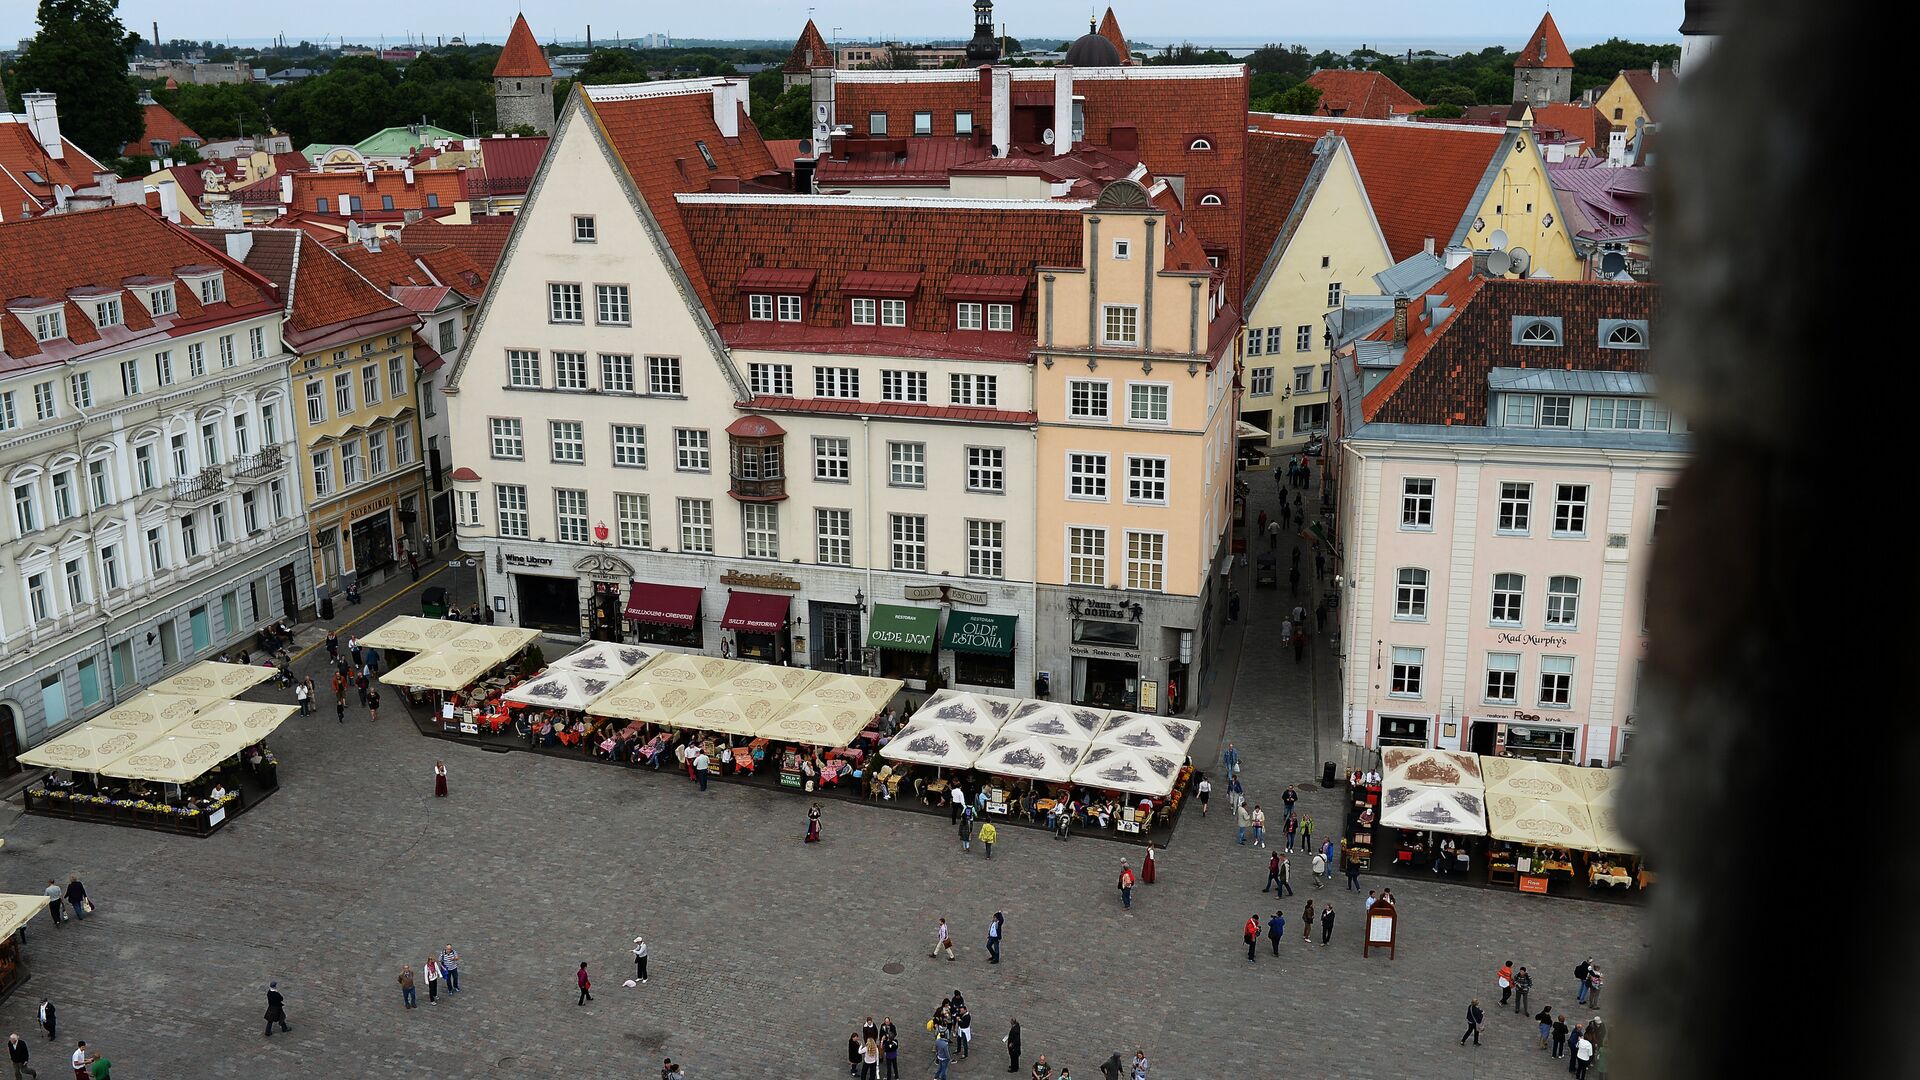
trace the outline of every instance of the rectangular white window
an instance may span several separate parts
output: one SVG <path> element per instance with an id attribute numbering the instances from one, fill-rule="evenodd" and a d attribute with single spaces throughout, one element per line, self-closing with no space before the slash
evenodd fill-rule
<path id="1" fill-rule="evenodd" d="M 403 356 L 396 355 L 388 358 L 387 362 L 388 376 L 388 395 L 391 400 L 398 400 L 404 397 L 406 393 L 406 382 Z"/>
<path id="2" fill-rule="evenodd" d="M 850 440 L 846 438 L 817 436 L 813 438 L 814 469 L 814 479 L 823 481 L 844 482 L 850 480 Z"/>
<path id="3" fill-rule="evenodd" d="M 354 410 L 352 383 L 352 376 L 350 372 L 339 372 L 334 375 L 334 407 L 336 415 L 345 416 Z"/>
<path id="4" fill-rule="evenodd" d="M 284 482 L 278 478 L 269 482 L 269 499 L 274 521 L 278 522 L 286 519 L 288 515 L 288 506 Z"/>
<path id="5" fill-rule="evenodd" d="M 601 389 L 606 392 L 615 393 L 631 393 L 635 391 L 635 370 L 633 356 L 624 354 L 601 354 L 599 358 L 601 373 Z"/>
<path id="6" fill-rule="evenodd" d="M 644 425 L 613 424 L 612 429 L 613 462 L 616 467 L 643 468 L 647 466 L 647 451 Z"/>
<path id="7" fill-rule="evenodd" d="M 1005 452 L 1003 448 L 987 447 L 968 447 L 966 484 L 969 491 L 999 493 L 1005 492 Z"/>
<path id="8" fill-rule="evenodd" d="M 1490 623 L 1500 626 L 1520 626 L 1523 620 L 1524 598 L 1524 575 L 1513 573 L 1498 573 L 1494 575 L 1490 611 Z"/>
<path id="9" fill-rule="evenodd" d="M 956 306 L 956 329 L 970 331 L 977 331 L 982 329 L 983 323 L 983 304 L 976 302 L 959 302 Z"/>
<path id="10" fill-rule="evenodd" d="M 926 568 L 926 550 L 927 518 L 922 515 L 890 515 L 891 555 L 891 569 L 898 571 L 925 572 Z"/>
<path id="11" fill-rule="evenodd" d="M 507 354 L 509 381 L 508 386 L 516 388 L 540 388 L 542 384 L 539 354 L 536 350 L 508 349 Z"/>
<path id="12" fill-rule="evenodd" d="M 1164 384 L 1129 383 L 1129 423 L 1164 425 L 1170 423 L 1170 387 Z"/>
<path id="13" fill-rule="evenodd" d="M 1263 328 L 1248 328 L 1245 354 L 1249 357 L 1263 355 Z"/>
<path id="14" fill-rule="evenodd" d="M 1069 380 L 1068 387 L 1069 419 L 1110 420 L 1109 383 L 1097 380 Z"/>
<path id="15" fill-rule="evenodd" d="M 1576 629 L 1578 625 L 1580 586 L 1580 578 L 1567 575 L 1554 575 L 1549 578 L 1545 623 L 1549 628 L 1568 630 Z"/>
<path id="16" fill-rule="evenodd" d="M 78 516 L 80 511 L 73 474 L 67 470 L 53 475 L 51 482 L 53 498 L 54 521 L 61 522 Z"/>
<path id="17" fill-rule="evenodd" d="M 1670 418 L 1668 410 L 1652 401 L 1638 398 L 1590 397 L 1587 406 L 1587 428 L 1597 430 L 1642 431 L 1666 432 L 1670 427 Z"/>
<path id="18" fill-rule="evenodd" d="M 394 457 L 397 465 L 404 466 L 411 464 L 414 459 L 413 438 L 413 430 L 411 422 L 403 422 L 393 427 Z"/>
<path id="19" fill-rule="evenodd" d="M 250 355 L 254 359 L 261 359 L 265 357 L 266 353 L 265 334 L 264 329 L 256 327 L 248 330 Z"/>
<path id="20" fill-rule="evenodd" d="M 54 617 L 47 586 L 46 576 L 42 574 L 29 575 L 27 582 L 27 588 L 29 600 L 29 610 L 34 621 L 43 622 Z"/>
<path id="21" fill-rule="evenodd" d="M 997 375 L 963 374 L 950 375 L 950 388 L 952 404 L 958 406 L 997 407 Z"/>
<path id="22" fill-rule="evenodd" d="M 491 451 L 494 458 L 518 460 L 524 458 L 524 446 L 522 424 L 520 418 L 491 418 Z"/>
<path id="23" fill-rule="evenodd" d="M 623 548 L 644 549 L 651 547 L 651 534 L 649 496 L 643 494 L 629 493 L 616 493 L 617 544 Z"/>
<path id="24" fill-rule="evenodd" d="M 202 343 L 195 342 L 187 344 L 187 353 L 189 372 L 190 377 L 197 377 L 204 376 L 207 370 L 204 347 Z"/>
<path id="25" fill-rule="evenodd" d="M 1296 352 L 1306 352 L 1311 351 L 1313 342 L 1313 329 L 1311 324 L 1297 324 L 1296 329 Z"/>
<path id="26" fill-rule="evenodd" d="M 305 383 L 305 397 L 309 424 L 319 424 L 327 419 L 324 385 L 318 380 Z"/>
<path id="27" fill-rule="evenodd" d="M 163 530 L 158 527 L 146 529 L 145 536 L 149 569 L 154 572 L 162 571 L 169 566 L 168 545 Z"/>
<path id="28" fill-rule="evenodd" d="M 169 437 L 169 450 L 174 477 L 183 477 L 188 475 L 190 471 L 189 453 L 186 434 L 182 433 L 175 433 Z"/>
<path id="29" fill-rule="evenodd" d="M 1487 659 L 1484 701 L 1494 704 L 1518 704 L 1517 687 L 1521 661 L 1519 654 L 1507 653 L 1489 653 Z"/>
<path id="30" fill-rule="evenodd" d="M 84 561 L 80 559 L 72 559 L 64 562 L 63 567 L 67 602 L 70 609 L 84 606 L 89 600 L 88 577 Z"/>
<path id="31" fill-rule="evenodd" d="M 860 397 L 859 380 L 859 369 L 850 367 L 815 367 L 814 372 L 815 384 L 814 393 L 816 397 L 854 399 Z"/>
<path id="32" fill-rule="evenodd" d="M 748 298 L 748 305 L 749 319 L 753 321 L 774 321 L 774 306 L 772 294 L 750 294 Z"/>
<path id="33" fill-rule="evenodd" d="M 1259 367 L 1251 370 L 1249 389 L 1251 396 L 1271 396 L 1274 391 L 1274 379 L 1275 369 L 1271 367 Z"/>
<path id="34" fill-rule="evenodd" d="M 36 340 L 42 342 L 65 337 L 64 312 L 58 309 L 37 314 L 34 321 L 34 332 Z"/>
<path id="35" fill-rule="evenodd" d="M 868 134 L 872 136 L 885 136 L 887 132 L 887 112 L 869 112 L 868 117 Z"/>
<path id="36" fill-rule="evenodd" d="M 584 464 L 584 428 L 582 423 L 577 421 L 551 421 L 550 425 L 551 445 L 551 459 L 556 463 Z"/>
<path id="37" fill-rule="evenodd" d="M 158 385 L 165 386 L 174 384 L 174 371 L 171 350 L 162 350 L 155 354 L 156 381 Z"/>
<path id="38" fill-rule="evenodd" d="M 710 500 L 682 498 L 678 500 L 682 552 L 690 553 L 712 553 L 714 549 L 713 520 L 712 504 Z"/>
<path id="39" fill-rule="evenodd" d="M 1395 613 L 1395 619 L 1424 621 L 1427 617 L 1428 607 L 1429 571 L 1418 568 L 1401 568 L 1397 571 Z"/>
<path id="40" fill-rule="evenodd" d="M 151 442 L 135 446 L 136 479 L 142 492 L 155 489 L 159 484 L 159 474 L 156 462 L 156 448 Z"/>
<path id="41" fill-rule="evenodd" d="M 1108 458 L 1106 454 L 1075 452 L 1068 454 L 1067 482 L 1067 496 L 1073 499 L 1106 501 L 1108 494 Z"/>
<path id="42" fill-rule="evenodd" d="M 1575 658 L 1564 656 L 1542 656 L 1541 661 L 1539 704 L 1543 707 L 1565 708 L 1571 706 Z"/>
<path id="43" fill-rule="evenodd" d="M 597 227 L 595 218 L 590 215 L 576 215 L 572 217 L 573 225 L 573 240 L 577 243 L 593 243 L 597 241 Z"/>
<path id="44" fill-rule="evenodd" d="M 880 303 L 880 325 L 891 327 L 904 327 L 906 323 L 906 314 L 907 306 L 905 301 L 900 299 L 882 299 Z"/>
<path id="45" fill-rule="evenodd" d="M 93 306 L 95 324 L 101 328 L 122 324 L 122 311 L 120 299 L 115 298 L 96 301 Z"/>
<path id="46" fill-rule="evenodd" d="M 1589 486 L 1581 484 L 1561 484 L 1556 486 L 1555 514 L 1553 532 L 1556 537 L 1584 538 L 1587 534 Z"/>
<path id="47" fill-rule="evenodd" d="M 1067 575 L 1069 584 L 1102 587 L 1107 583 L 1106 565 L 1107 551 L 1105 530 L 1098 528 L 1069 527 L 1067 531 Z"/>
<path id="48" fill-rule="evenodd" d="M 1532 485 L 1524 482 L 1502 482 L 1500 486 L 1500 498 L 1497 523 L 1497 531 L 1502 534 L 1513 535 L 1526 535 L 1530 532 Z"/>
<path id="49" fill-rule="evenodd" d="M 779 555 L 778 530 L 778 504 L 748 503 L 742 504 L 743 552 L 746 558 L 778 559 Z"/>
<path id="50" fill-rule="evenodd" d="M 528 508 L 526 487 L 520 485 L 496 485 L 496 510 L 500 537 L 509 538 L 526 538 L 529 534 Z"/>
<path id="51" fill-rule="evenodd" d="M 216 502 L 209 508 L 213 527 L 213 539 L 216 546 L 223 546 L 229 543 L 231 539 L 229 526 L 227 504 L 223 502 Z"/>
<path id="52" fill-rule="evenodd" d="M 380 364 L 367 364 L 362 370 L 362 402 L 369 406 L 377 404 L 382 400 L 382 376 Z"/>
<path id="53" fill-rule="evenodd" d="M 576 324 L 584 321 L 583 314 L 582 287 L 578 284 L 549 284 L 549 321 L 553 323 Z"/>
<path id="54" fill-rule="evenodd" d="M 552 354 L 556 389 L 582 391 L 589 389 L 587 360 L 586 354 L 577 352 L 555 352 Z"/>
<path id="55" fill-rule="evenodd" d="M 311 453 L 312 478 L 314 490 L 317 497 L 326 497 L 331 495 L 335 489 L 335 479 L 332 461 L 332 449 L 322 449 Z"/>
<path id="56" fill-rule="evenodd" d="M 235 442 L 236 454 L 245 455 L 253 452 L 247 415 L 243 412 L 236 412 L 232 420 Z"/>
<path id="57" fill-rule="evenodd" d="M 1004 523 L 996 521 L 968 520 L 966 524 L 967 536 L 967 574 L 971 576 L 997 579 L 1004 576 Z"/>
<path id="58" fill-rule="evenodd" d="M 555 492 L 557 539 L 561 542 L 584 543 L 588 536 L 587 494 L 584 490 L 559 488 Z"/>
<path id="59" fill-rule="evenodd" d="M 794 368 L 789 364 L 754 363 L 749 365 L 750 390 L 757 395 L 794 396 Z"/>
<path id="60" fill-rule="evenodd" d="M 214 466 L 223 463 L 224 457 L 220 428 L 217 422 L 209 422 L 201 426 L 203 457 L 203 465 Z"/>
<path id="61" fill-rule="evenodd" d="M 1651 526 L 1648 539 L 1650 543 L 1657 541 L 1658 534 L 1671 507 L 1671 489 L 1665 488 L 1654 489 Z"/>
<path id="62" fill-rule="evenodd" d="M 779 322 L 801 322 L 801 297 L 797 295 L 778 295 L 777 300 L 777 317 Z"/>
<path id="63" fill-rule="evenodd" d="M 816 560 L 823 565 L 849 566 L 852 562 L 851 524 L 851 511 L 842 509 L 817 509 L 815 514 L 817 541 Z"/>
<path id="64" fill-rule="evenodd" d="M 926 487 L 926 446 L 922 443 L 888 442 L 889 486 Z"/>
<path id="65" fill-rule="evenodd" d="M 89 490 L 91 501 L 91 508 L 96 510 L 107 506 L 112 500 L 112 488 L 107 458 L 91 460 L 87 466 Z"/>
<path id="66" fill-rule="evenodd" d="M 49 380 L 34 384 L 33 388 L 37 421 L 47 421 L 58 417 L 58 405 L 54 382 Z"/>
<path id="67" fill-rule="evenodd" d="M 679 471 L 708 472 L 711 468 L 711 451 L 708 430 L 676 428 L 675 433 L 676 467 Z"/>
<path id="68" fill-rule="evenodd" d="M 1138 330 L 1139 308 L 1133 305 L 1110 305 L 1103 305 L 1102 344 L 1131 347 L 1139 344 Z"/>
<path id="69" fill-rule="evenodd" d="M 1435 491 L 1435 480 L 1431 478 L 1415 478 L 1404 478 L 1400 524 L 1402 529 L 1413 530 L 1432 530 L 1434 523 Z"/>
<path id="70" fill-rule="evenodd" d="M 1541 398 L 1541 406 L 1539 426 L 1546 427 L 1569 428 L 1572 424 L 1573 397 L 1564 395 L 1546 395 Z"/>
<path id="71" fill-rule="evenodd" d="M 265 402 L 260 405 L 261 417 L 262 446 L 269 446 L 277 445 L 281 440 L 278 430 L 278 417 L 277 404 L 273 402 Z"/>
<path id="72" fill-rule="evenodd" d="M 461 524 L 478 527 L 481 523 L 478 492 L 456 492 L 459 509 L 461 516 Z"/>
<path id="73" fill-rule="evenodd" d="M 29 482 L 13 486 L 12 497 L 15 515 L 17 536 L 23 537 L 38 530 L 40 526 L 35 485 Z"/>
<path id="74" fill-rule="evenodd" d="M 1282 350 L 1282 340 L 1284 333 L 1284 327 L 1279 326 L 1266 327 L 1265 353 L 1269 355 L 1279 355 Z"/>
<path id="75" fill-rule="evenodd" d="M 1127 466 L 1127 489 L 1126 500 L 1130 503 L 1152 505 L 1166 505 L 1168 501 L 1168 481 L 1169 459 L 1164 457 L 1128 456 L 1126 460 Z"/>
<path id="76" fill-rule="evenodd" d="M 220 364 L 223 369 L 228 369 L 236 366 L 236 355 L 234 335 L 228 334 L 218 337 L 218 347 Z"/>
<path id="77" fill-rule="evenodd" d="M 928 383 L 926 371 L 882 370 L 882 399 L 886 401 L 908 403 L 924 403 L 928 401 Z"/>
<path id="78" fill-rule="evenodd" d="M 871 326 L 877 324 L 877 302 L 871 298 L 853 298 L 850 302 L 850 320 L 852 325 L 863 326 Z"/>
<path id="79" fill-rule="evenodd" d="M 123 573 L 119 547 L 115 544 L 102 547 L 100 555 L 103 584 L 108 591 L 117 590 L 123 585 Z"/>
<path id="80" fill-rule="evenodd" d="M 1390 689 L 1390 696 L 1418 698 L 1423 694 L 1424 648 L 1394 647 L 1392 651 L 1392 667 Z"/>
<path id="81" fill-rule="evenodd" d="M 70 400 L 77 411 L 93 408 L 94 399 L 90 373 L 80 371 L 69 378 Z"/>
<path id="82" fill-rule="evenodd" d="M 992 303 L 987 305 L 987 329 L 992 332 L 1011 332 L 1013 328 L 1013 305 L 1008 303 Z"/>
<path id="83" fill-rule="evenodd" d="M 0 431 L 11 430 L 19 426 L 18 412 L 14 392 L 10 391 L 0 392 Z M 137 367 L 134 385 L 137 385 Z"/>
<path id="84" fill-rule="evenodd" d="M 1149 591 L 1163 591 L 1165 586 L 1166 537 L 1164 533 L 1131 531 L 1126 533 L 1127 554 L 1127 588 Z"/>
<path id="85" fill-rule="evenodd" d="M 1342 298 L 1342 283 L 1337 282 L 1328 284 L 1327 291 L 1327 300 L 1326 307 L 1330 309 L 1340 306 Z"/>
<path id="86" fill-rule="evenodd" d="M 914 112 L 914 135 L 919 136 L 932 135 L 932 112 Z"/>
<path id="87" fill-rule="evenodd" d="M 341 469 L 343 486 L 353 485 L 362 482 L 365 478 L 362 468 L 359 440 L 349 440 L 341 444 Z"/>
<path id="88" fill-rule="evenodd" d="M 1504 407 L 1503 426 L 1516 427 L 1536 427 L 1537 421 L 1539 400 L 1537 395 L 1508 393 L 1502 395 Z"/>
<path id="89" fill-rule="evenodd" d="M 646 360 L 648 375 L 648 394 L 661 396 L 680 396 L 683 392 L 680 362 L 679 357 L 649 356 Z"/>
<path id="90" fill-rule="evenodd" d="M 388 437 L 386 430 L 372 431 L 366 436 L 369 470 L 370 476 L 377 477 L 384 474 L 388 469 Z"/>
<path id="91" fill-rule="evenodd" d="M 629 290 L 627 285 L 600 284 L 595 286 L 596 298 L 596 320 L 600 325 L 629 326 L 632 321 Z"/>

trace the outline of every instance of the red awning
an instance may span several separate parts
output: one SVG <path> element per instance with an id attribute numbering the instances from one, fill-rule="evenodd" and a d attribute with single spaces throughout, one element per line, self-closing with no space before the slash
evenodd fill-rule
<path id="1" fill-rule="evenodd" d="M 794 269 L 763 267 L 756 267 L 743 270 L 738 282 L 738 288 L 742 291 L 777 292 L 794 293 L 808 291 L 812 286 L 816 272 L 811 269 Z"/>
<path id="2" fill-rule="evenodd" d="M 633 582 L 624 615 L 627 619 L 654 624 L 692 629 L 696 625 L 703 590 L 696 587 L 685 587 Z"/>
<path id="3" fill-rule="evenodd" d="M 783 629 L 786 623 L 790 600 L 789 596 L 739 591 L 731 593 L 722 622 L 722 628 L 759 633 L 775 633 Z"/>

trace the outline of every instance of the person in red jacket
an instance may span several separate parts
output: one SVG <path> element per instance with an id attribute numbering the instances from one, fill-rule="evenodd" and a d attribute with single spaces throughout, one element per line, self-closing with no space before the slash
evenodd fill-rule
<path id="1" fill-rule="evenodd" d="M 1117 885 L 1122 897 L 1124 909 L 1131 909 L 1131 897 L 1135 881 L 1134 874 L 1127 862 L 1123 862 Z"/>
<path id="2" fill-rule="evenodd" d="M 1250 965 L 1256 962 L 1256 950 L 1259 933 L 1259 921 L 1257 916 L 1250 916 L 1243 927 L 1243 938 L 1247 948 L 1247 961 Z"/>

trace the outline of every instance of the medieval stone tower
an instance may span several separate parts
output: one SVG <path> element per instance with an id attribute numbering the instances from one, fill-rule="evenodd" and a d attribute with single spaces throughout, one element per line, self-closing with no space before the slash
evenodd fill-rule
<path id="1" fill-rule="evenodd" d="M 1547 13 L 1533 34 L 1521 48 L 1515 62 L 1513 100 L 1530 105 L 1561 104 L 1570 102 L 1574 63 L 1551 15 Z"/>
<path id="2" fill-rule="evenodd" d="M 493 72 L 498 126 L 503 130 L 524 124 L 541 134 L 552 134 L 555 120 L 552 93 L 553 73 L 524 16 L 519 15 Z"/>

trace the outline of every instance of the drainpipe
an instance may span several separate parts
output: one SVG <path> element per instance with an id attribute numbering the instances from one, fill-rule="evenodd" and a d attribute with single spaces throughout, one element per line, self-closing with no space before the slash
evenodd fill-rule
<path id="1" fill-rule="evenodd" d="M 863 558 L 865 573 L 867 604 L 872 605 L 877 602 L 873 582 L 873 535 L 875 531 L 874 515 L 871 503 L 872 476 L 874 469 L 871 453 L 870 418 L 865 416 L 861 417 L 863 452 L 863 517 L 866 523 L 862 530 L 864 549 Z M 863 617 L 867 612 L 859 612 Z M 864 650 L 864 638 L 861 646 Z"/>

